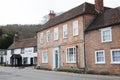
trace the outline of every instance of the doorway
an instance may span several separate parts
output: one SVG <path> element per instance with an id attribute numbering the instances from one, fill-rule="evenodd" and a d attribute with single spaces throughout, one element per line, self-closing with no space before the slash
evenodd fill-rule
<path id="1" fill-rule="evenodd" d="M 30 64 L 32 67 L 33 63 L 33 58 L 30 58 Z"/>
<path id="2" fill-rule="evenodd" d="M 17 54 L 13 54 L 10 59 L 12 67 L 13 66 L 22 66 L 22 59 L 21 55 Z"/>
<path id="3" fill-rule="evenodd" d="M 53 69 L 59 68 L 59 62 L 60 64 L 59 57 L 59 47 L 55 47 L 57 48 L 53 48 Z"/>

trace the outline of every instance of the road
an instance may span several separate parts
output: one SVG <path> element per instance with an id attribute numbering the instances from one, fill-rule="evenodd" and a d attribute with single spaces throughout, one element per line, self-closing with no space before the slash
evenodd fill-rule
<path id="1" fill-rule="evenodd" d="M 0 80 L 120 80 L 120 77 L 112 76 L 107 76 L 95 75 L 79 74 L 70 73 L 60 72 L 49 71 L 37 70 L 30 67 L 28 68 L 24 68 L 22 69 L 18 68 L 4 67 L 0 67 Z"/>

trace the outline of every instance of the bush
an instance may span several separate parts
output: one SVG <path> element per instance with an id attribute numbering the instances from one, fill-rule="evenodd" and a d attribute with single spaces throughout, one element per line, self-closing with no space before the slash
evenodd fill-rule
<path id="1" fill-rule="evenodd" d="M 120 76 L 120 73 L 111 73 L 111 74 L 116 76 Z"/>
<path id="2" fill-rule="evenodd" d="M 89 70 L 88 69 L 87 74 L 95 74 L 97 73 L 93 70 Z"/>
<path id="3" fill-rule="evenodd" d="M 65 72 L 78 73 L 84 73 L 84 70 L 82 69 L 65 69 L 59 68 L 61 69 L 57 69 L 57 71 Z"/>
<path id="4" fill-rule="evenodd" d="M 51 71 L 51 69 L 46 67 L 37 66 L 36 69 L 41 70 L 46 70 Z"/>
<path id="5" fill-rule="evenodd" d="M 98 74 L 103 75 L 108 75 L 111 74 L 107 71 L 102 71 Z"/>

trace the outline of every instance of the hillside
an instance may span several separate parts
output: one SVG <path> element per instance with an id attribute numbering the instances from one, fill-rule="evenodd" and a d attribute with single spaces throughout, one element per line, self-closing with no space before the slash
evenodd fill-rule
<path id="1" fill-rule="evenodd" d="M 31 38 L 36 36 L 36 31 L 42 26 L 40 25 L 19 25 L 15 24 L 17 25 L 12 25 L 0 26 L 0 49 L 6 49 L 12 44 L 14 35 L 16 33 L 20 34 L 19 35 L 20 39 Z"/>
<path id="2" fill-rule="evenodd" d="M 17 32 L 20 36 L 20 38 L 30 38 L 36 36 L 36 32 L 39 28 L 41 25 L 19 25 L 15 24 L 17 25 L 12 25 L 0 26 L 0 29 L 2 29 L 2 31 L 4 34 L 8 34 L 13 35 Z"/>

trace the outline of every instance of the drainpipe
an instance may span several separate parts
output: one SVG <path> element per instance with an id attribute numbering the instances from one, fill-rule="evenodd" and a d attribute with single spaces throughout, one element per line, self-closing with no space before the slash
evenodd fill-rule
<path id="1" fill-rule="evenodd" d="M 83 40 L 84 44 L 84 58 L 85 70 L 85 74 L 87 70 L 86 58 L 85 47 L 85 34 L 84 27 L 85 29 L 85 24 L 84 15 L 83 18 L 83 32 L 84 42 Z"/>
<path id="2" fill-rule="evenodd" d="M 76 45 L 76 62 L 77 68 L 79 68 L 78 59 L 79 59 L 78 56 L 78 45 Z"/>

